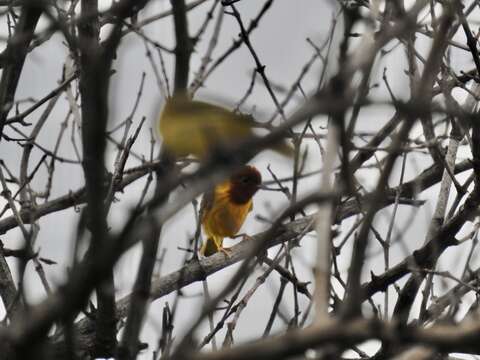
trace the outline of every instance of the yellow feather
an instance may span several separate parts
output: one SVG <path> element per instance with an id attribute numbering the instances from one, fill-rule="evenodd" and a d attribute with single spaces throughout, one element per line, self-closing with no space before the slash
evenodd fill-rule
<path id="1" fill-rule="evenodd" d="M 219 185 L 215 188 L 214 199 L 215 205 L 204 215 L 203 222 L 203 227 L 207 236 L 207 240 L 202 247 L 201 252 L 204 256 L 209 256 L 216 252 L 223 247 L 223 241 L 224 237 L 233 237 L 238 233 L 253 205 L 252 198 L 246 204 L 236 204 L 231 201 L 229 197 L 229 192 L 230 186 L 228 181 Z"/>

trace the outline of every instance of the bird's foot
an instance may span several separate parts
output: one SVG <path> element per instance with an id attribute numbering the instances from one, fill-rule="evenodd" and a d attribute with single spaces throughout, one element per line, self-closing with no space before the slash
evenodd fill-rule
<path id="1" fill-rule="evenodd" d="M 221 252 L 227 256 L 229 258 L 231 258 L 232 254 L 232 249 L 230 248 L 220 247 L 219 250 Z"/>
<path id="2" fill-rule="evenodd" d="M 247 234 L 244 234 L 242 238 L 242 241 L 248 240 L 249 241 L 254 241 L 255 239 L 255 238 Z"/>
<path id="3" fill-rule="evenodd" d="M 242 241 L 248 240 L 250 241 L 254 240 L 254 238 L 245 233 L 241 234 L 239 234 L 234 237 L 234 239 L 239 238 L 241 238 Z"/>

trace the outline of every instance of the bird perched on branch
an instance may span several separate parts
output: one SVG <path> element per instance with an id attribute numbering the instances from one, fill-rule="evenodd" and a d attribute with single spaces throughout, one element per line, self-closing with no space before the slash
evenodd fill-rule
<path id="1" fill-rule="evenodd" d="M 250 115 L 238 114 L 219 106 L 200 101 L 191 100 L 185 93 L 179 93 L 168 99 L 159 118 L 158 128 L 163 140 L 164 146 L 175 156 L 186 156 L 190 154 L 204 159 L 213 151 L 237 145 L 246 140 L 256 136 L 252 129 L 259 126 Z M 273 150 L 290 157 L 293 155 L 293 149 L 285 141 L 272 145 Z"/>
<path id="2" fill-rule="evenodd" d="M 253 205 L 252 197 L 259 190 L 261 183 L 261 175 L 255 167 L 251 166 L 243 166 L 237 171 L 227 180 L 219 184 L 213 189 L 205 193 L 202 199 L 200 211 L 200 219 L 207 237 L 200 251 L 203 256 L 209 256 L 219 251 L 224 252 L 227 256 L 229 248 L 223 248 L 223 241 L 224 237 L 233 237 L 238 233 Z"/>

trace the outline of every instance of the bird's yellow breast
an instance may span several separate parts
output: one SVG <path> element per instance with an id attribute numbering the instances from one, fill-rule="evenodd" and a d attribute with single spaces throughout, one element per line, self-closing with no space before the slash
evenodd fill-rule
<path id="1" fill-rule="evenodd" d="M 252 198 L 246 204 L 236 204 L 231 201 L 229 197 L 229 189 L 228 184 L 223 184 L 216 187 L 214 197 L 213 206 L 205 213 L 203 222 L 205 231 L 208 236 L 221 237 L 232 237 L 236 235 L 245 221 L 247 215 L 252 207 Z"/>

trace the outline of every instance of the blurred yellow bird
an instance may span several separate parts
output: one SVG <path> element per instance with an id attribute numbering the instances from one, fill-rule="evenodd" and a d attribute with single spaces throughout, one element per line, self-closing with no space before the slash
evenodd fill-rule
<path id="1" fill-rule="evenodd" d="M 181 156 L 194 155 L 203 160 L 213 151 L 236 145 L 254 136 L 253 127 L 258 126 L 250 115 L 237 114 L 219 106 L 200 101 L 190 100 L 186 94 L 177 94 L 167 100 L 159 119 L 159 131 L 162 137 L 164 145 L 174 156 Z M 272 148 L 276 151 L 287 156 L 292 156 L 293 150 L 287 143 L 282 142 Z"/>

